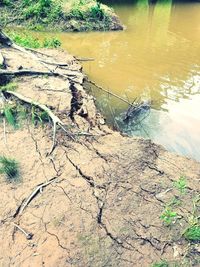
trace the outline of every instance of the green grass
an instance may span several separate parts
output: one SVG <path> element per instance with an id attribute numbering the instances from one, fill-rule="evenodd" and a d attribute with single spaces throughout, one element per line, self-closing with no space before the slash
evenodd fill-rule
<path id="1" fill-rule="evenodd" d="M 11 82 L 5 85 L 1 86 L 0 87 L 0 91 L 15 91 L 17 88 L 17 84 L 13 82 Z"/>
<path id="2" fill-rule="evenodd" d="M 196 242 L 200 242 L 200 226 L 198 225 L 194 225 L 189 227 L 188 228 L 183 235 L 187 240 Z"/>
<path id="3" fill-rule="evenodd" d="M 153 264 L 151 267 L 169 267 L 170 266 L 168 262 L 164 260 Z"/>
<path id="4" fill-rule="evenodd" d="M 163 222 L 167 225 L 171 225 L 176 217 L 177 217 L 177 213 L 172 210 L 171 207 L 166 207 L 164 211 L 163 212 L 160 217 Z"/>
<path id="5" fill-rule="evenodd" d="M 7 103 L 4 107 L 3 112 L 3 114 L 5 118 L 7 123 L 15 129 L 17 128 L 16 113 L 16 112 L 15 108 L 8 104 Z"/>
<path id="6" fill-rule="evenodd" d="M 2 156 L 0 156 L 0 173 L 5 175 L 6 177 L 9 181 L 14 181 L 19 178 L 19 163 L 14 159 L 9 158 Z"/>
<path id="7" fill-rule="evenodd" d="M 6 102 L 2 110 L 2 114 L 1 118 L 4 118 L 6 123 L 14 128 L 15 130 L 22 127 L 24 123 L 25 120 L 28 120 L 32 122 L 33 126 L 37 126 L 39 125 L 43 126 L 50 121 L 49 116 L 46 112 L 38 108 L 33 105 L 28 105 L 19 101 L 13 101 L 11 102 Z M 14 83 L 7 83 L 9 84 L 0 87 L 0 92 L 1 90 L 5 92 L 9 90 L 13 90 L 18 86 Z"/>
<path id="8" fill-rule="evenodd" d="M 61 46 L 61 43 L 59 39 L 55 38 L 45 38 L 44 40 L 40 40 L 37 38 L 27 33 L 23 33 L 21 34 L 17 32 L 9 30 L 10 31 L 7 31 L 8 36 L 17 44 L 24 47 L 29 48 L 36 48 L 34 49 L 43 48 L 57 48 Z"/>
<path id="9" fill-rule="evenodd" d="M 62 10 L 61 1 L 57 0 L 40 0 L 36 1 L 32 0 L 23 0 L 22 11 L 22 15 L 24 19 L 34 19 L 34 18 L 38 21 L 40 21 L 44 23 L 48 23 L 54 20 L 57 20 L 62 14 Z"/>

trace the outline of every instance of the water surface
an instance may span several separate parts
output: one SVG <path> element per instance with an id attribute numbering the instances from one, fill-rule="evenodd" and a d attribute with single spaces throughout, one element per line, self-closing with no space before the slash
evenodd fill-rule
<path id="1" fill-rule="evenodd" d="M 150 100 L 152 107 L 149 113 L 135 126 L 134 121 L 123 122 L 124 112 L 129 108 L 127 104 L 98 90 L 93 90 L 93 94 L 97 97 L 98 104 L 108 121 L 127 133 L 145 137 L 165 146 L 168 150 L 200 160 L 200 3 L 172 3 L 172 0 L 158 1 L 153 5 L 149 5 L 147 1 L 108 1 L 118 3 L 114 5 L 115 10 L 120 17 L 123 23 L 127 27 L 125 31 L 118 32 L 66 33 L 56 34 L 61 40 L 64 48 L 75 55 L 94 58 L 95 62 L 84 63 L 84 70 L 96 83 L 132 102 L 136 98 Z"/>

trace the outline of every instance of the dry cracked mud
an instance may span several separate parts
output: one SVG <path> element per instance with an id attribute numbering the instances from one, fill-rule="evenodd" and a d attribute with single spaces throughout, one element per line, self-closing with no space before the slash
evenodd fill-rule
<path id="1" fill-rule="evenodd" d="M 103 122 L 102 116 L 96 111 L 94 98 L 86 93 L 83 87 L 84 74 L 82 74 L 80 64 L 71 56 L 62 51 L 42 50 L 49 57 L 39 54 L 40 58 L 57 62 L 68 62 L 68 67 L 51 66 L 51 72 L 58 71 L 62 74 L 68 73 L 68 77 L 50 75 L 26 75 L 0 76 L 1 83 L 13 80 L 17 83 L 17 92 L 36 101 L 48 106 L 65 124 L 75 137 L 74 141 L 58 127 L 56 135 L 56 145 L 53 152 L 49 155 L 52 144 L 52 127 L 51 123 L 42 126 L 38 125 L 34 127 L 27 119 L 19 129 L 14 129 L 10 126 L 1 122 L 0 133 L 0 154 L 14 158 L 20 163 L 20 181 L 9 184 L 4 175 L 0 174 L 1 193 L 0 210 L 0 266 L 32 267 L 39 266 L 58 267 L 67 266 L 87 267 L 120 266 L 149 266 L 164 259 L 171 263 L 177 263 L 181 266 L 199 266 L 200 247 L 198 243 L 192 243 L 183 238 L 183 233 L 188 225 L 190 217 L 199 212 L 198 202 L 194 208 L 194 199 L 199 198 L 200 163 L 168 152 L 163 148 L 148 140 L 127 137 L 111 130 Z M 26 54 L 15 49 L 6 47 L 1 49 L 7 66 L 7 71 L 28 70 L 48 71 L 45 65 Z M 166 225 L 160 217 L 166 207 L 174 199 L 179 200 L 179 204 L 172 207 L 178 215 L 171 225 Z M 187 183 L 186 193 L 182 193 L 174 185 L 181 175 L 185 175 Z M 8 101 L 24 104 L 12 96 L 8 96 Z M 32 198 L 28 197 L 38 188 L 37 192 Z"/>

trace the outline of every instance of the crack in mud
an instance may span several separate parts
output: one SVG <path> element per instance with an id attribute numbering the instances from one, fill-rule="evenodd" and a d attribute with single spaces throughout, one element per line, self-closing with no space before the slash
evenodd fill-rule
<path id="1" fill-rule="evenodd" d="M 69 254 L 69 249 L 62 245 L 60 241 L 60 240 L 56 234 L 49 232 L 47 228 L 47 224 L 45 222 L 44 224 L 45 230 L 50 236 L 54 236 L 56 239 L 58 243 L 58 246 L 63 249 L 67 251 Z"/>
<path id="2" fill-rule="evenodd" d="M 77 167 L 79 166 L 77 165 L 71 160 L 67 154 L 66 152 L 66 157 L 68 160 L 72 165 L 78 172 L 83 179 L 93 188 L 104 189 L 105 191 L 106 187 L 105 185 L 100 185 L 96 184 L 93 178 L 93 177 L 87 175 L 82 172 L 81 168 Z"/>

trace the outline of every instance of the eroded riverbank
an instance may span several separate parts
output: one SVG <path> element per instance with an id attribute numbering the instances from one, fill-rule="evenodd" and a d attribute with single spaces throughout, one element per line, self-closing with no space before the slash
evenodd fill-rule
<path id="1" fill-rule="evenodd" d="M 93 90 L 92 94 L 96 97 L 98 106 L 106 117 L 109 124 L 130 135 L 142 136 L 162 145 L 168 150 L 200 161 L 200 152 L 198 148 L 200 144 L 200 119 L 199 115 L 200 111 L 199 101 L 200 97 L 200 26 L 199 22 L 200 12 L 200 2 L 191 1 L 158 1 L 153 5 L 146 1 L 106 1 L 113 4 L 115 10 L 126 27 L 125 31 L 116 32 L 64 33 L 55 35 L 62 41 L 62 48 L 77 56 L 92 57 L 95 61 L 84 63 L 84 70 L 91 79 L 104 88 L 131 102 L 137 99 L 148 100 L 151 104 L 151 109 L 148 116 L 139 124 L 135 124 L 134 120 L 130 120 L 128 124 L 123 122 L 123 116 L 128 108 L 127 104 L 99 90 Z M 53 37 L 54 33 L 35 35 L 40 38 Z"/>
<path id="2" fill-rule="evenodd" d="M 36 123 L 35 128 L 29 120 L 25 120 L 22 126 L 18 129 L 14 129 L 7 124 L 2 123 L 0 129 L 0 154 L 17 159 L 20 165 L 20 180 L 15 183 L 8 183 L 5 176 L 1 174 L 0 178 L 2 199 L 0 205 L 0 265 L 5 266 L 129 266 L 149 266 L 164 259 L 170 263 L 178 262 L 186 266 L 199 266 L 199 243 L 187 239 L 183 232 L 193 226 L 189 218 L 197 219 L 196 225 L 198 225 L 200 164 L 196 162 L 168 152 L 164 149 L 148 140 L 126 137 L 108 128 L 105 124 L 103 117 L 97 112 L 93 97 L 86 94 L 83 85 L 84 76 L 81 71 L 81 65 L 71 56 L 62 51 L 48 50 L 39 51 L 49 56 L 33 52 L 26 53 L 9 47 L 1 49 L 7 68 L 1 71 L 1 82 L 13 81 L 17 84 L 16 93 L 35 102 L 45 105 L 63 122 L 66 132 L 58 126 L 54 148 L 52 152 L 53 137 L 51 120 L 42 126 Z M 20 100 L 9 92 L 3 94 L 10 104 L 25 105 L 24 101 Z M 177 184 L 181 176 L 185 177 L 184 195 Z M 171 220 L 169 225 L 164 216 L 168 209 L 177 214 L 172 219 L 168 213 L 167 218 Z M 29 240 L 21 229 L 32 235 Z M 30 73 L 18 73 L 29 69 Z M 33 74 L 35 70 L 39 71 L 40 75 Z M 15 76 L 9 73 L 15 71 Z"/>

